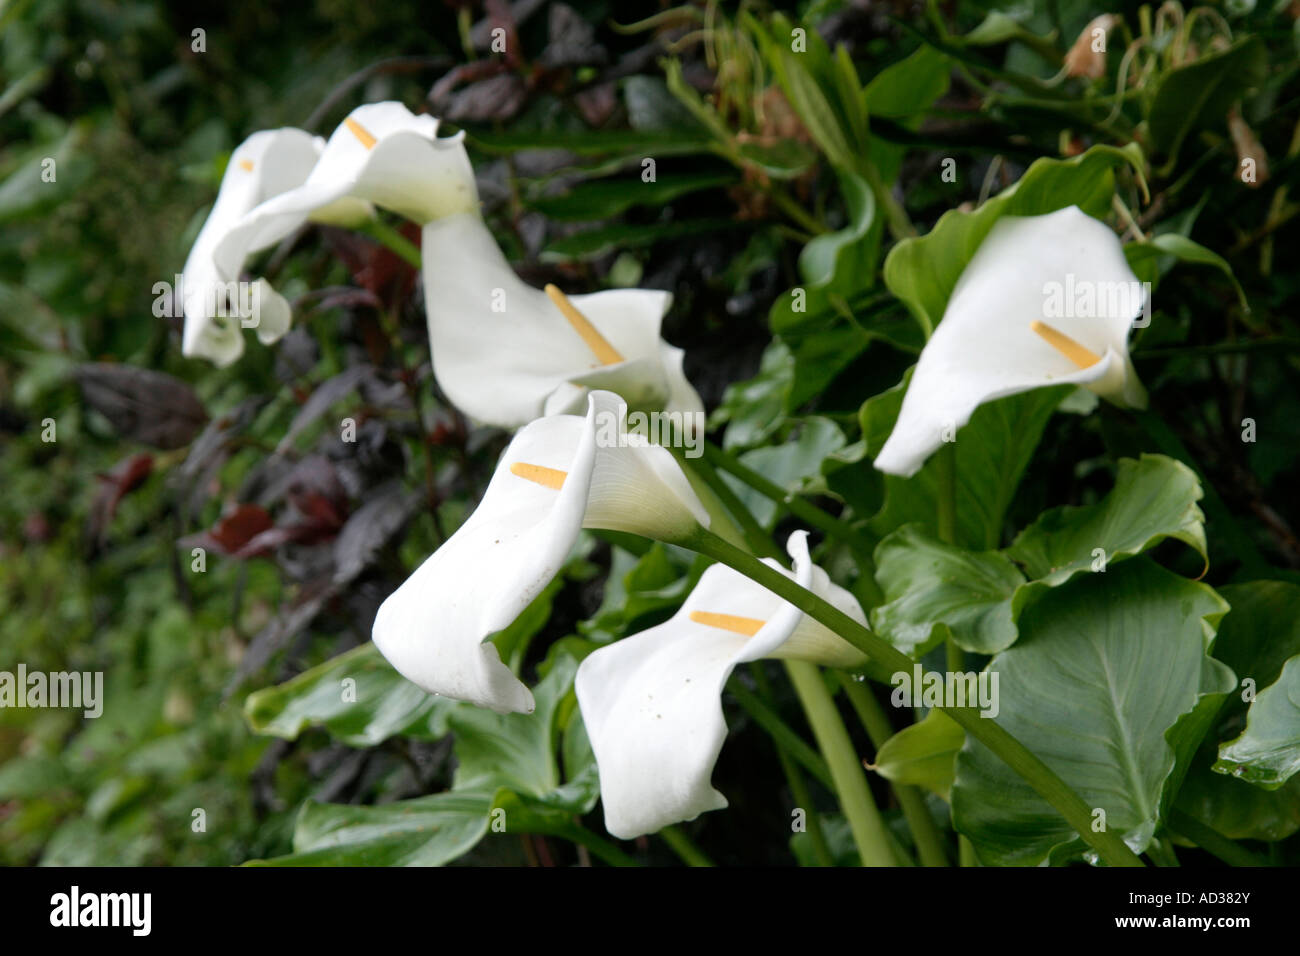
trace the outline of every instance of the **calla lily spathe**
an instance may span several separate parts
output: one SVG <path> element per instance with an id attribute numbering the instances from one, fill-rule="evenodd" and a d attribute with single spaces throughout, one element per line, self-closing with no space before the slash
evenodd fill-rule
<path id="1" fill-rule="evenodd" d="M 503 663 L 487 638 L 509 626 L 560 570 L 583 527 L 624 531 L 665 541 L 681 541 L 710 523 L 710 514 L 670 452 L 633 434 L 614 444 L 605 440 L 625 410 L 618 396 L 598 390 L 589 396 L 587 416 L 558 415 L 536 420 L 519 431 L 506 450 L 480 504 L 464 524 L 381 605 L 373 627 L 373 643 L 400 673 L 428 692 L 470 702 L 501 712 L 532 712 L 533 696 Z"/>
<path id="2" fill-rule="evenodd" d="M 242 354 L 243 342 L 237 323 L 218 323 L 195 297 L 211 283 L 236 281 L 249 255 L 278 242 L 308 221 L 355 227 L 374 216 L 374 206 L 384 207 L 422 223 L 437 216 L 476 209 L 478 200 L 472 170 L 463 146 L 463 134 L 448 138 L 437 138 L 438 121 L 431 116 L 416 116 L 398 102 L 365 105 L 353 111 L 326 141 L 292 128 L 254 134 L 234 153 L 212 213 L 191 252 L 185 268 L 186 310 L 183 354 L 205 357 L 220 365 L 228 365 Z M 267 343 L 289 328 L 289 305 L 263 280 L 257 281 L 264 325 L 267 301 L 274 303 L 274 337 L 259 335 Z"/>
<path id="3" fill-rule="evenodd" d="M 664 623 L 592 652 L 579 666 L 574 687 L 598 766 L 606 829 L 618 838 L 629 839 L 728 805 L 725 797 L 711 785 L 711 776 L 727 733 L 721 702 L 722 689 L 736 665 L 766 657 L 801 659 L 834 666 L 853 667 L 866 662 L 862 654 L 834 633 L 760 585 L 722 564 L 708 568 L 679 611 Z M 810 561 L 805 532 L 795 532 L 787 543 L 795 570 L 787 571 L 770 558 L 767 563 L 865 625 L 865 617 L 856 600 Z"/>
<path id="4" fill-rule="evenodd" d="M 229 284 L 238 280 L 248 250 L 227 241 L 245 215 L 266 200 L 297 187 L 307 179 L 325 142 L 299 129 L 287 128 L 256 132 L 234 149 L 222 180 L 215 203 L 184 264 L 181 295 L 185 318 L 182 349 L 185 356 L 206 358 L 221 367 L 233 363 L 244 351 L 241 320 L 246 317 L 248 301 L 238 293 L 228 297 Z M 264 280 L 255 287 L 258 335 L 267 345 L 288 329 L 289 306 Z"/>
<path id="5" fill-rule="evenodd" d="M 522 282 L 512 270 L 481 217 L 463 213 L 435 220 L 424 227 L 422 243 L 425 302 L 435 375 L 441 388 L 455 405 L 477 421 L 512 429 L 543 415 L 581 411 L 591 387 L 616 391 L 635 409 L 681 412 L 686 423 L 704 411 L 702 401 L 683 373 L 683 352 L 660 338 L 661 321 L 672 301 L 671 293 L 639 289 L 608 290 L 567 299 L 550 289 L 545 293 Z"/>
<path id="6" fill-rule="evenodd" d="M 1128 333 L 1144 307 L 1146 291 L 1127 263 L 1119 238 L 1104 224 L 1072 206 L 1041 216 L 1002 218 L 994 225 L 956 282 L 943 317 L 920 355 L 893 431 L 874 463 L 881 472 L 912 476 L 955 430 L 968 422 L 975 409 L 983 403 L 1036 388 L 1062 384 L 1078 384 L 1121 406 L 1145 407 L 1146 395 L 1129 358 Z"/>

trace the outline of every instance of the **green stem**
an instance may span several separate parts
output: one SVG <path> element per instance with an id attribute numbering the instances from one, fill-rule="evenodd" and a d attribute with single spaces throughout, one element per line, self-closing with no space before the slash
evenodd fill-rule
<path id="1" fill-rule="evenodd" d="M 1189 840 L 1207 852 L 1232 866 L 1251 867 L 1259 867 L 1267 865 L 1254 854 L 1240 847 L 1234 842 L 1192 816 L 1178 809 L 1172 809 L 1167 822 L 1167 828 L 1170 832 Z"/>
<path id="2" fill-rule="evenodd" d="M 826 227 L 800 206 L 780 186 L 773 186 L 768 192 L 769 196 L 779 208 L 797 224 L 815 237 L 828 231 Z"/>
<path id="3" fill-rule="evenodd" d="M 890 785 L 897 798 L 914 838 L 922 864 L 931 867 L 947 867 L 949 862 L 942 836 L 925 804 L 924 798 L 917 788 L 890 781 Z M 878 701 L 869 689 L 851 675 L 841 672 L 841 681 L 844 691 L 877 752 L 892 735 L 894 730 Z"/>
<path id="4" fill-rule="evenodd" d="M 377 241 L 403 260 L 417 269 L 421 268 L 422 258 L 420 249 L 397 230 L 381 220 L 376 218 L 369 222 L 359 230 Z"/>
<path id="5" fill-rule="evenodd" d="M 728 683 L 728 690 L 755 722 L 772 737 L 775 743 L 829 789 L 833 788 L 832 776 L 824 759 L 793 730 L 761 699 L 736 679 Z"/>
<path id="6" fill-rule="evenodd" d="M 978 708 L 948 706 L 941 709 L 1025 779 L 1111 866 L 1143 866 L 1142 862 L 1115 832 L 1093 832 L 1091 808 L 1052 770 L 993 719 L 981 717 Z M 775 593 L 836 633 L 888 671 L 913 673 L 919 663 L 882 639 L 841 611 L 751 555 L 702 528 L 692 538 L 677 543 L 728 565 Z"/>
<path id="7" fill-rule="evenodd" d="M 769 536 L 732 488 L 721 477 L 707 459 L 685 459 L 689 466 L 714 493 L 734 519 L 746 543 L 754 553 L 762 557 L 775 557 L 779 559 L 782 555 Z"/>
<path id="8" fill-rule="evenodd" d="M 802 808 L 805 817 L 806 831 L 817 865 L 821 867 L 834 867 L 834 858 L 825 839 L 819 815 L 814 806 L 812 794 L 798 766 L 785 746 L 778 739 L 773 742 L 796 808 Z M 765 704 L 772 699 L 772 691 L 763 666 L 761 662 L 751 662 L 749 668 Z"/>
<path id="9" fill-rule="evenodd" d="M 791 681 L 802 703 L 820 748 L 826 757 L 839 799 L 864 866 L 895 866 L 896 861 L 884 823 L 873 801 L 862 764 L 855 751 L 843 722 L 816 666 L 804 661 L 789 660 L 784 662 Z"/>
<path id="10" fill-rule="evenodd" d="M 797 495 L 787 491 L 746 466 L 712 443 L 706 441 L 703 446 L 705 460 L 740 480 L 802 521 L 849 546 L 855 553 L 864 583 L 869 582 L 875 593 L 866 595 L 869 604 L 880 603 L 881 596 L 874 583 L 873 545 L 846 522 L 831 515 Z M 737 520 L 743 523 L 744 519 L 738 516 Z"/>
<path id="11" fill-rule="evenodd" d="M 677 826 L 667 826 L 660 830 L 658 834 L 682 860 L 690 867 L 713 867 L 713 863 Z"/>
<path id="12" fill-rule="evenodd" d="M 878 171 L 870 161 L 865 161 L 860 167 L 872 191 L 878 207 L 884 210 L 891 233 L 895 239 L 901 240 L 917 236 L 917 232 L 905 209 L 894 196 L 888 185 L 884 183 Z"/>
<path id="13" fill-rule="evenodd" d="M 610 842 L 597 835 L 580 824 L 575 822 L 571 827 L 565 829 L 562 835 L 571 841 L 585 847 L 605 862 L 615 867 L 636 867 L 641 866 L 635 859 Z"/>

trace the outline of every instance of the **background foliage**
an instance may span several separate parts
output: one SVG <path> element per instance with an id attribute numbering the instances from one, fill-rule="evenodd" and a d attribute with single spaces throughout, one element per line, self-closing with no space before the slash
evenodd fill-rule
<path id="1" fill-rule="evenodd" d="M 1239 0 L 1203 17 L 1194 52 L 1162 40 L 1124 66 L 1120 29 L 1100 80 L 1059 76 L 1064 52 L 1096 13 L 1117 12 L 1133 35 L 1153 16 L 1135 4 L 828 2 L 726 5 L 342 2 L 186 5 L 95 0 L 18 0 L 0 6 L 0 528 L 0 669 L 104 670 L 108 700 L 98 721 L 65 710 L 0 711 L 0 863 L 487 862 L 570 863 L 602 848 L 594 767 L 568 685 L 585 650 L 666 619 L 703 569 L 685 551 L 588 536 L 563 575 L 497 644 L 538 689 L 538 714 L 526 722 L 427 697 L 395 675 L 367 643 L 377 605 L 477 502 L 507 436 L 473 428 L 435 392 L 415 272 L 369 238 L 322 228 L 271 253 L 264 269 L 295 303 L 295 328 L 276 349 L 251 348 L 227 371 L 180 357 L 178 322 L 153 317 L 154 285 L 179 271 L 234 145 L 253 130 L 290 124 L 326 134 L 358 102 L 396 97 L 467 129 L 487 218 L 523 277 L 575 289 L 638 285 L 674 291 L 664 337 L 682 348 L 723 446 L 773 481 L 844 515 L 873 544 L 906 522 L 932 522 L 933 496 L 870 468 L 897 412 L 900 382 L 942 306 L 986 214 L 935 230 L 925 261 L 949 264 L 932 276 L 882 254 L 912 226 L 925 234 L 949 208 L 1024 211 L 1066 189 L 1107 217 L 1117 194 L 1144 238 L 1129 254 L 1142 277 L 1159 280 L 1155 317 L 1134 348 L 1154 413 L 1051 414 L 1060 395 L 988 407 L 968 427 L 1024 450 L 1011 476 L 960 464 L 971 483 L 957 543 L 990 554 L 989 607 L 1065 581 L 1024 583 L 1010 560 L 1034 568 L 1034 523 L 1049 506 L 1104 504 L 1116 482 L 1202 483 L 1208 539 L 1196 541 L 1184 514 L 1124 516 L 1151 523 L 1119 543 L 1193 579 L 1201 569 L 1230 605 L 1215 654 L 1238 673 L 1297 684 L 1300 545 L 1294 488 L 1300 463 L 1294 204 L 1300 106 L 1293 6 Z M 684 827 L 715 862 L 780 863 L 814 858 L 805 838 L 791 839 L 785 779 L 752 713 L 727 698 L 731 737 L 714 779 L 733 807 Z M 1300 801 L 1296 780 L 1270 791 L 1209 768 L 1240 759 L 1265 783 L 1280 772 L 1241 741 L 1246 707 L 1225 706 L 1199 752 L 1179 762 L 1178 805 L 1278 862 L 1295 860 Z M 1060 667 L 1047 607 L 1066 617 L 1096 598 L 1071 582 L 1024 614 L 948 621 L 971 654 L 999 654 L 1022 629 L 1020 667 Z M 959 734 L 941 767 L 916 767 L 902 734 L 877 758 L 882 773 L 947 794 Z M 1227 116 L 1236 107 L 1268 157 L 1268 180 L 1244 185 Z M 736 679 L 798 726 L 788 689 L 759 669 Z M 868 599 L 877 587 L 842 548 L 827 546 L 819 560 Z M 874 625 L 894 635 L 914 614 L 884 578 Z M 1096 143 L 1117 151 L 1036 170 L 1012 197 L 995 197 L 1040 157 L 1076 158 Z M 769 501 L 738 483 L 736 490 L 770 530 L 796 526 Z M 1156 755 L 1133 814 L 1151 813 L 1166 772 Z M 1170 573 L 1138 557 L 1094 588 Z M 976 749 L 957 760 L 958 772 L 997 777 L 1001 767 Z M 529 835 L 486 833 L 489 808 L 504 807 Z M 626 849 L 645 862 L 675 860 L 666 842 L 643 839 Z M 825 833 L 837 860 L 853 859 L 843 825 L 830 815 Z M 358 678 L 360 706 L 344 706 L 336 691 L 340 673 Z M 933 648 L 931 605 L 908 640 Z M 507 54 L 487 49 L 492 25 L 508 28 Z M 1162 472 L 1141 455 L 1155 451 L 1188 466 Z M 793 26 L 809 29 L 807 52 L 791 52 Z M 342 416 L 358 421 L 357 442 L 339 439 Z M 190 568 L 193 546 L 208 548 L 206 571 Z M 1117 101 L 1122 68 L 1141 80 Z M 40 182 L 45 157 L 57 161 L 57 182 Z M 932 794 L 928 806 L 947 827 L 947 807 Z"/>

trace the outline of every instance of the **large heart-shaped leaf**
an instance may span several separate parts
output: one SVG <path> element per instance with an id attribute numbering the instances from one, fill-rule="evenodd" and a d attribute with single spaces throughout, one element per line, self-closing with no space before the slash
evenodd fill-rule
<path id="1" fill-rule="evenodd" d="M 1050 509 L 1018 535 L 1006 553 L 1024 567 L 1027 574 L 1045 585 L 1056 585 L 1083 571 L 1096 570 L 1149 549 L 1166 538 L 1184 541 L 1208 561 L 1203 514 L 1197 503 L 1203 494 L 1196 474 L 1181 462 L 1162 455 L 1143 454 L 1140 459 L 1120 459 L 1114 487 L 1098 505 Z"/>
<path id="2" fill-rule="evenodd" d="M 1137 853 L 1146 848 L 1161 820 L 1162 796 L 1176 764 L 1176 751 L 1167 736 L 1206 694 L 1223 694 L 1232 688 L 1231 672 L 1205 654 L 1211 633 L 1228 606 L 1211 588 L 1179 577 L 1146 560 L 1132 560 L 1101 574 L 1082 575 L 1044 595 L 1021 615 L 1019 643 L 992 659 L 987 669 L 1000 679 L 1000 724 L 1040 758 L 1095 810 L 1098 824 L 1120 832 Z M 958 757 L 952 801 L 955 826 L 972 840 L 986 864 L 1035 865 L 1049 856 L 1066 858 L 1084 846 L 1068 823 L 1020 777 L 974 738 L 969 738 Z"/>
<path id="3" fill-rule="evenodd" d="M 945 636 L 934 626 L 943 623 L 961 648 L 986 655 L 1006 649 L 1017 640 L 1016 622 L 1025 608 L 1048 590 L 1083 572 L 1104 572 L 1107 566 L 1142 552 L 1169 538 L 1183 540 L 1205 559 L 1206 551 L 1202 514 L 1197 504 L 1202 492 L 1195 474 L 1179 461 L 1159 455 L 1145 455 L 1139 460 L 1121 459 L 1114 488 L 1102 501 L 1094 505 L 1053 509 L 1044 513 L 1003 552 L 974 552 L 944 544 L 917 526 L 906 526 L 885 538 L 876 551 L 877 578 L 888 602 L 872 613 L 873 628 L 908 653 L 923 653 Z M 1011 559 L 1023 566 L 1023 575 Z"/>

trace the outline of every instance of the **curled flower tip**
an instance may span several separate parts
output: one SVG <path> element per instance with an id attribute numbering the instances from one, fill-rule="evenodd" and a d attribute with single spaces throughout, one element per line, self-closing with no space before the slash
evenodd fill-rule
<path id="1" fill-rule="evenodd" d="M 1065 68 L 1068 76 L 1098 79 L 1105 75 L 1108 32 L 1118 23 L 1118 17 L 1112 14 L 1103 14 L 1096 17 L 1086 25 L 1065 57 Z"/>

